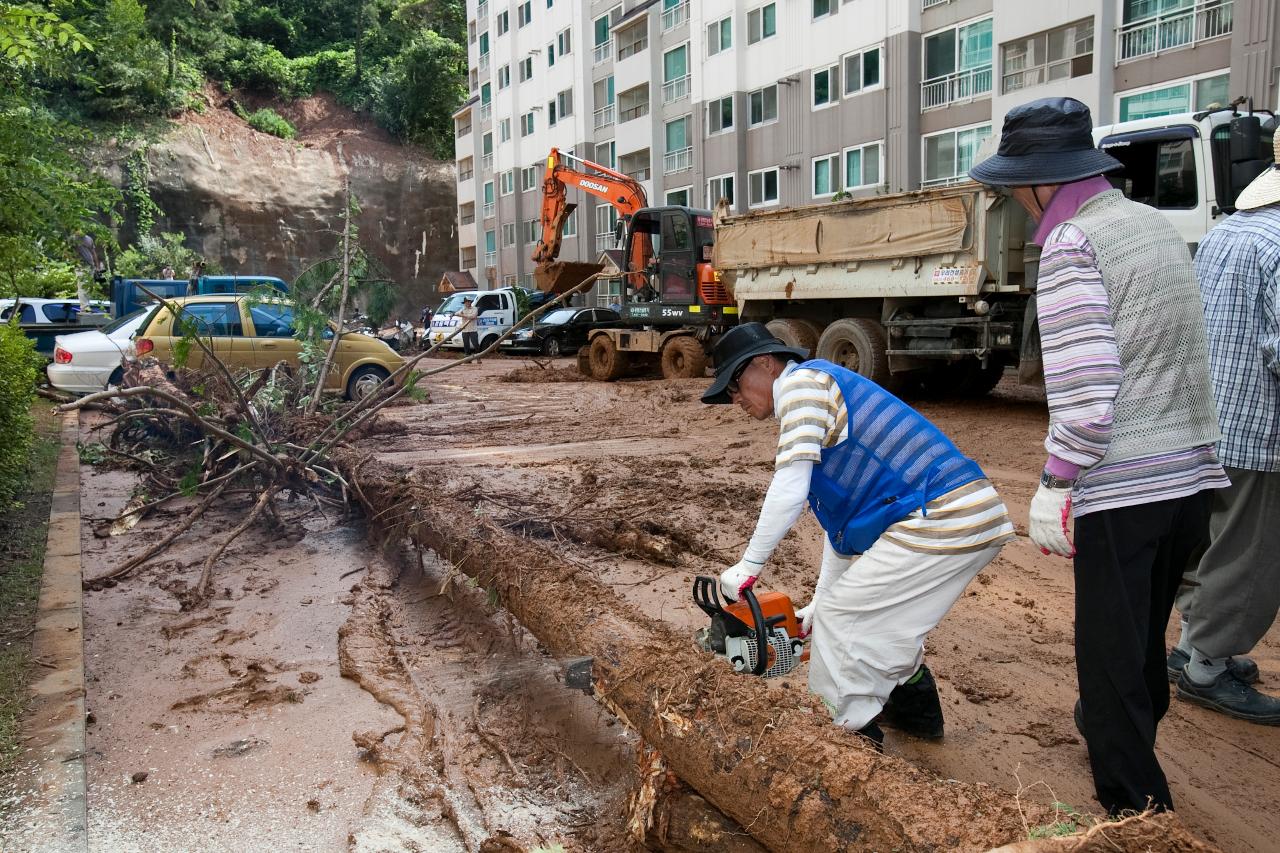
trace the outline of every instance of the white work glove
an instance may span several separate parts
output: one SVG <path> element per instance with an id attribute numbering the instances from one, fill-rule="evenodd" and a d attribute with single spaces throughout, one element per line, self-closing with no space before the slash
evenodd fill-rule
<path id="1" fill-rule="evenodd" d="M 1031 539 L 1046 554 L 1054 554 L 1065 557 L 1073 557 L 1076 549 L 1070 539 L 1071 507 L 1071 488 L 1054 488 L 1040 484 L 1031 502 L 1029 517 L 1030 524 L 1029 533 Z"/>
<path id="2" fill-rule="evenodd" d="M 751 588 L 756 582 L 763 568 L 762 564 L 743 559 L 720 574 L 719 582 L 721 592 L 725 598 L 731 601 L 736 601 L 742 596 L 743 590 Z"/>
<path id="3" fill-rule="evenodd" d="M 813 615 L 820 600 L 826 591 L 822 589 L 817 589 L 810 603 L 796 612 L 796 617 L 801 621 L 800 638 L 806 637 L 812 632 Z"/>

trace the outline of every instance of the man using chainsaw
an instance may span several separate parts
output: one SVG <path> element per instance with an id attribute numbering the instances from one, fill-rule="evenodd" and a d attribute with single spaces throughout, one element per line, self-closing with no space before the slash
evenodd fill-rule
<path id="1" fill-rule="evenodd" d="M 714 347 L 715 380 L 702 397 L 703 403 L 735 403 L 758 421 L 774 416 L 781 422 L 774 474 L 753 535 L 740 561 L 720 575 L 721 593 L 734 601 L 755 584 L 774 549 L 798 519 L 807 501 L 826 534 L 820 572 L 812 602 L 798 612 L 804 633 L 811 633 L 809 685 L 829 708 L 836 723 L 881 744 L 884 739 L 876 718 L 918 737 L 937 738 L 943 735 L 943 715 L 934 680 L 923 660 L 924 639 L 956 602 L 970 581 L 1015 534 L 1002 500 L 979 468 L 927 419 L 874 382 L 831 362 L 807 359 L 805 350 L 788 347 L 756 322 L 730 329 Z"/>

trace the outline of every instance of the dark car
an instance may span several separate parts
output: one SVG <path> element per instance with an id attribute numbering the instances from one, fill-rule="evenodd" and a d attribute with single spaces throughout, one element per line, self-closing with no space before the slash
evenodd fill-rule
<path id="1" fill-rule="evenodd" d="M 517 332 L 513 337 L 513 349 L 538 351 L 550 357 L 572 354 L 587 343 L 588 336 L 591 330 L 617 324 L 620 319 L 619 314 L 613 310 L 601 308 L 559 308 L 549 312 L 538 320 L 534 326 Z"/>

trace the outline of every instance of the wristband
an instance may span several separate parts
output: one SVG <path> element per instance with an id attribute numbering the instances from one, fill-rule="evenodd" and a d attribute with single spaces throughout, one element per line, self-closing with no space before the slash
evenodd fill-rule
<path id="1" fill-rule="evenodd" d="M 1040 482 L 1045 487 L 1058 489 L 1073 488 L 1075 480 L 1062 478 L 1055 475 L 1046 470 L 1041 473 Z"/>

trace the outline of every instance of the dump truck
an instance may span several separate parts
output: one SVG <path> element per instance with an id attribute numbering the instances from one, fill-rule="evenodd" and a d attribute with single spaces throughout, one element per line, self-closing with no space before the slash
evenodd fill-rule
<path id="1" fill-rule="evenodd" d="M 972 183 L 805 207 L 761 211 L 725 218 L 716 230 L 713 257 L 716 271 L 737 302 L 741 322 L 762 321 L 783 341 L 850 369 L 888 388 L 902 390 L 911 386 L 962 395 L 983 395 L 996 385 L 1007 365 L 1017 365 L 1024 381 L 1036 380 L 1041 372 L 1033 293 L 1038 250 L 1025 242 L 1032 229 L 1025 211 L 1011 199 Z"/>

